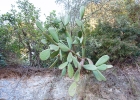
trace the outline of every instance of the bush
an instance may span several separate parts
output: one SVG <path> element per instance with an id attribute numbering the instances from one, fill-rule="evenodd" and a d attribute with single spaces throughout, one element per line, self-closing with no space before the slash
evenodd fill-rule
<path id="1" fill-rule="evenodd" d="M 1 53 L 0 55 L 0 67 L 3 67 L 7 65 L 6 60 L 5 62 L 5 58 Z"/>
<path id="2" fill-rule="evenodd" d="M 123 26 L 125 27 L 114 27 L 110 25 L 111 24 L 105 22 L 103 23 L 99 22 L 95 29 L 92 33 L 92 37 L 89 41 L 89 45 L 87 46 L 92 47 L 90 51 L 95 51 L 88 55 L 91 55 L 95 57 L 93 58 L 97 58 L 102 55 L 106 54 L 110 56 L 112 61 L 116 60 L 119 61 L 123 61 L 127 58 L 129 58 L 136 57 L 140 55 L 140 48 L 139 46 L 140 44 L 137 39 L 138 39 L 139 31 L 139 30 L 133 27 Z M 92 43 L 91 40 L 93 39 L 94 40 Z M 93 43 L 94 42 L 94 46 Z"/>

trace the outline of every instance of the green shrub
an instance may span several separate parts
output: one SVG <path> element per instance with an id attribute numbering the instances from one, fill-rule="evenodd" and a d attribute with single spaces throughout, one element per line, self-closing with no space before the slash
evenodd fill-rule
<path id="1" fill-rule="evenodd" d="M 3 67 L 7 65 L 6 60 L 5 62 L 5 58 L 1 53 L 0 55 L 0 67 Z"/>
<path id="2" fill-rule="evenodd" d="M 91 51 L 95 51 L 89 55 L 93 55 L 96 59 L 97 58 L 102 55 L 106 54 L 110 56 L 112 61 L 123 61 L 127 59 L 125 58 L 130 58 L 139 56 L 140 54 L 140 49 L 138 45 L 140 44 L 137 40 L 138 36 L 140 30 L 137 29 L 133 27 L 123 26 L 125 27 L 113 27 L 108 23 L 104 22 L 104 23 L 99 22 L 95 29 L 92 33 L 92 38 L 90 40 L 94 38 L 95 40 L 94 39 L 96 45 L 95 46 L 91 44 L 87 45 L 90 47 L 94 47 Z"/>

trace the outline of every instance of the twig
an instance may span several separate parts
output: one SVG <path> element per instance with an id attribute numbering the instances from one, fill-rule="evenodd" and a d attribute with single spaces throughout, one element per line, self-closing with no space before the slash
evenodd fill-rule
<path id="1" fill-rule="evenodd" d="M 26 73 L 21 77 L 17 84 L 13 89 L 12 92 L 16 89 L 21 81 L 24 77 L 24 76 L 28 76 L 27 75 L 29 68 L 28 68 Z"/>
<path id="2" fill-rule="evenodd" d="M 139 73 L 140 73 L 140 67 L 139 69 L 140 66 L 135 62 L 137 68 Z"/>
<path id="3" fill-rule="evenodd" d="M 97 12 L 101 10 L 103 7 L 104 9 L 104 5 L 105 5 L 112 0 L 109 0 L 103 4 L 100 8 L 95 11 L 91 13 L 87 16 L 83 19 L 85 19 L 89 18 Z"/>

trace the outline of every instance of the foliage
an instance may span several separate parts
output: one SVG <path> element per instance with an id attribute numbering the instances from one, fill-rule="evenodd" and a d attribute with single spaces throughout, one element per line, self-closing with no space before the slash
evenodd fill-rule
<path id="1" fill-rule="evenodd" d="M 48 33 L 46 33 L 45 29 L 38 20 L 36 23 L 37 27 L 41 30 L 43 34 L 46 38 L 46 41 L 52 42 L 51 43 L 47 49 L 43 50 L 40 54 L 41 61 L 42 60 L 46 60 L 50 58 L 54 58 L 54 56 L 56 60 L 54 62 L 50 67 L 54 67 L 60 60 L 61 64 L 57 67 L 62 70 L 62 75 L 65 75 L 67 71 L 69 77 L 72 78 L 74 78 L 74 81 L 69 88 L 69 95 L 73 97 L 76 91 L 77 83 L 79 81 L 80 77 L 81 70 L 84 68 L 85 69 L 93 72 L 94 75 L 98 81 L 105 81 L 106 79 L 101 73 L 100 71 L 105 70 L 114 66 L 105 64 L 109 59 L 109 55 L 105 55 L 99 58 L 99 59 L 94 65 L 92 61 L 92 60 L 88 58 L 85 56 L 86 52 L 85 50 L 86 48 L 87 34 L 85 30 L 84 25 L 83 17 L 85 10 L 86 9 L 82 6 L 80 9 L 80 18 L 75 20 L 80 29 L 78 32 L 78 36 L 72 37 L 67 27 L 69 27 L 68 25 L 70 20 L 68 16 L 61 20 L 61 24 L 63 25 L 65 38 L 62 41 L 58 32 L 58 29 L 51 26 L 48 29 Z M 76 45 L 79 45 L 82 50 L 77 53 L 74 49 L 75 44 Z"/>
<path id="2" fill-rule="evenodd" d="M 50 26 L 58 28 L 60 27 L 59 24 L 59 20 L 56 15 L 56 11 L 52 10 L 54 11 L 50 12 L 50 15 L 46 17 L 46 20 L 44 25 L 47 30 Z"/>
<path id="3" fill-rule="evenodd" d="M 33 66 L 41 66 L 41 61 L 39 58 L 39 52 L 43 49 L 39 49 L 43 47 L 43 45 L 40 41 L 40 40 L 42 37 L 41 33 L 40 35 L 37 29 L 36 31 L 34 25 L 35 25 L 35 21 L 38 20 L 39 16 L 39 10 L 36 9 L 32 3 L 31 3 L 27 0 L 18 0 L 17 3 L 19 11 L 17 12 L 14 5 L 13 5 L 10 13 L 3 14 L 1 17 L 1 30 L 5 30 L 5 32 L 1 32 L 0 37 L 2 39 L 1 43 L 4 48 L 2 52 L 5 54 L 9 54 L 7 55 L 10 56 L 9 53 L 16 53 L 14 54 L 19 56 L 19 58 L 17 59 L 26 60 L 26 64 L 29 62 L 30 65 Z M 9 50 L 11 51 L 8 51 Z"/>
<path id="4" fill-rule="evenodd" d="M 89 5 L 86 10 L 87 18 L 90 18 L 89 19 L 89 26 L 95 29 L 89 34 L 89 38 L 86 44 L 90 48 L 86 50 L 88 51 L 87 56 L 91 58 L 92 60 L 96 61 L 98 57 L 102 56 L 101 55 L 107 54 L 112 57 L 111 58 L 112 61 L 124 61 L 128 59 L 126 58 L 133 58 L 139 56 L 140 52 L 140 50 L 139 46 L 140 42 L 139 37 L 140 37 L 139 32 L 139 26 L 140 26 L 139 22 L 140 6 L 133 1 L 135 0 L 111 0 L 106 3 L 101 3 L 98 5 L 94 3 L 89 3 Z M 90 13 L 92 14 L 88 17 L 88 13 Z"/>
<path id="5" fill-rule="evenodd" d="M 28 58 L 29 62 L 31 66 L 40 66 L 39 63 L 40 61 L 38 57 L 39 55 L 40 47 L 42 47 L 41 43 L 40 42 L 41 35 L 40 35 L 37 30 L 36 32 L 34 25 L 35 25 L 35 21 L 38 20 L 39 16 L 39 13 L 40 11 L 34 7 L 34 5 L 27 0 L 21 1 L 23 0 L 18 0 L 17 5 L 18 3 L 18 7 L 20 11 L 16 14 L 16 18 L 17 24 L 15 26 L 16 30 L 13 31 L 17 34 L 16 35 L 17 39 L 21 39 L 19 41 L 21 45 L 25 48 L 26 48 L 26 53 L 25 53 Z"/>
<path id="6" fill-rule="evenodd" d="M 80 7 L 84 5 L 85 6 L 90 2 L 92 1 L 90 0 L 55 0 L 55 2 L 63 7 L 64 11 L 64 16 L 68 14 L 69 14 L 70 19 L 70 23 L 68 23 L 72 26 L 69 28 L 74 28 L 75 26 L 75 20 L 79 17 L 80 17 L 79 11 Z"/>
<path id="7" fill-rule="evenodd" d="M 5 57 L 1 54 L 0 55 L 0 68 L 2 65 L 2 67 L 7 65 Z"/>
<path id="8" fill-rule="evenodd" d="M 111 24 L 107 23 L 104 22 L 104 23 L 99 22 L 99 23 L 96 27 L 92 34 L 95 39 L 99 41 L 95 41 L 96 43 L 95 49 L 94 47 L 92 50 L 92 55 L 98 57 L 104 54 L 107 54 L 112 57 L 111 58 L 112 60 L 123 61 L 127 59 L 125 58 L 130 58 L 139 56 L 140 52 L 140 48 L 138 46 L 139 42 L 137 41 L 138 35 L 140 30 L 134 27 L 130 27 L 126 25 L 122 27 L 112 27 Z M 91 46 L 90 44 L 89 47 Z"/>
<path id="9" fill-rule="evenodd" d="M 4 13 L 1 17 L 0 15 L 1 22 L 0 27 L 0 41 L 1 39 L 0 44 L 0 51 L 1 55 L 3 55 L 5 60 L 8 61 L 9 57 L 11 54 L 18 55 L 20 54 L 20 52 L 17 48 L 19 47 L 17 40 L 16 42 L 12 34 L 12 27 L 10 27 L 14 24 L 14 20 L 13 16 L 10 16 L 13 14 L 7 13 L 5 15 Z M 10 63 L 10 62 L 6 62 L 9 63 Z M 12 58 L 11 62 L 12 60 L 13 60 Z"/>

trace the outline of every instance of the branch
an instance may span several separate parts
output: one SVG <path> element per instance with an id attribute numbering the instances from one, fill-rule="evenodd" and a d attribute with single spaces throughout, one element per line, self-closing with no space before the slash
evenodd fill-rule
<path id="1" fill-rule="evenodd" d="M 110 0 L 108 1 L 104 4 L 97 10 L 91 13 L 86 17 L 82 19 L 87 19 L 88 18 L 97 12 L 101 10 L 104 6 L 105 5 L 109 2 L 110 2 Z"/>

